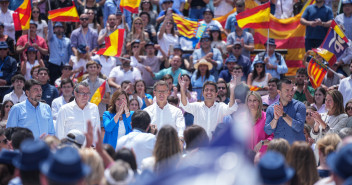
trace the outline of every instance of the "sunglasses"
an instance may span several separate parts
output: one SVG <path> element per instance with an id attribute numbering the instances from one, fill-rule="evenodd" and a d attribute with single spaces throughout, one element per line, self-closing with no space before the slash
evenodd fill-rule
<path id="1" fill-rule="evenodd" d="M 0 143 L 2 143 L 7 144 L 7 140 L 8 141 L 6 137 L 5 139 L 1 140 Z"/>
<path id="2" fill-rule="evenodd" d="M 218 89 L 226 90 L 225 89 L 227 88 L 225 87 L 218 87 Z"/>
<path id="3" fill-rule="evenodd" d="M 80 18 L 81 21 L 88 21 L 89 18 Z"/>
<path id="4" fill-rule="evenodd" d="M 172 25 L 174 23 L 170 22 L 165 23 L 168 25 Z"/>
<path id="5" fill-rule="evenodd" d="M 34 11 L 31 13 L 41 13 L 38 11 Z"/>
<path id="6" fill-rule="evenodd" d="M 306 112 L 306 116 L 312 116 L 312 113 L 310 112 Z"/>
<path id="7" fill-rule="evenodd" d="M 133 48 L 139 48 L 139 46 L 133 46 Z"/>
<path id="8" fill-rule="evenodd" d="M 352 107 L 349 106 L 347 107 L 346 108 L 347 111 L 352 110 Z"/>
<path id="9" fill-rule="evenodd" d="M 142 25 L 142 23 L 133 23 L 136 25 Z"/>

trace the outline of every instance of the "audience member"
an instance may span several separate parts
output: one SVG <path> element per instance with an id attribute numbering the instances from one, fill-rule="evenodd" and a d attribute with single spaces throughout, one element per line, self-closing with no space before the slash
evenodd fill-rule
<path id="1" fill-rule="evenodd" d="M 1 107 L 0 112 L 0 129 L 5 129 L 6 127 L 7 122 L 9 113 L 11 109 L 14 104 L 11 100 L 8 100 L 4 101 Z"/>
<path id="2" fill-rule="evenodd" d="M 60 87 L 62 94 L 60 97 L 54 99 L 51 106 L 53 119 L 56 124 L 56 122 L 58 114 L 59 111 L 62 106 L 70 102 L 71 97 L 72 99 L 74 89 L 74 85 L 71 79 L 63 79 L 61 82 Z"/>
<path id="3" fill-rule="evenodd" d="M 271 78 L 268 82 L 268 95 L 262 96 L 262 101 L 270 106 L 272 104 L 278 101 L 279 101 L 280 96 L 278 92 L 278 88 L 279 79 L 275 78 Z"/>
<path id="4" fill-rule="evenodd" d="M 3 98 L 3 103 L 7 100 L 11 100 L 12 102 L 16 104 L 26 100 L 27 98 L 27 97 L 24 90 L 23 90 L 26 79 L 22 76 L 24 75 L 17 74 L 11 78 L 11 83 L 14 89 L 10 93 L 6 94 Z"/>
<path id="5" fill-rule="evenodd" d="M 53 100 L 59 96 L 59 92 L 58 92 L 57 88 L 49 83 L 50 76 L 49 75 L 49 71 L 47 68 L 43 67 L 38 69 L 38 80 L 41 84 L 42 90 L 42 100 L 44 100 L 50 107 L 51 105 Z"/>

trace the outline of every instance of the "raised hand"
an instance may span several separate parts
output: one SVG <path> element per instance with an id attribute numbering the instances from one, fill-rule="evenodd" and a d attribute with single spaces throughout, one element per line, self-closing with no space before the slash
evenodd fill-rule
<path id="1" fill-rule="evenodd" d="M 233 75 L 233 79 L 231 80 L 229 84 L 230 84 L 230 87 L 229 87 L 231 91 L 235 91 L 234 90 L 237 85 L 237 76 L 235 75 Z"/>
<path id="2" fill-rule="evenodd" d="M 178 82 L 180 86 L 180 90 L 186 90 L 187 88 L 186 89 L 186 84 L 182 77 L 181 78 L 181 74 L 179 74 L 178 78 Z"/>
<path id="3" fill-rule="evenodd" d="M 87 133 L 85 133 L 86 141 L 86 147 L 88 148 L 92 146 L 93 142 L 93 128 L 92 124 L 90 120 L 88 120 L 87 123 Z"/>

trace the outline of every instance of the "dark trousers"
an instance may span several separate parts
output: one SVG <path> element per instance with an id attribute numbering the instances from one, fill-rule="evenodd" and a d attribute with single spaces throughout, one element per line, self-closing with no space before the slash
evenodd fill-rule
<path id="1" fill-rule="evenodd" d="M 47 68 L 49 69 L 50 75 L 49 73 L 50 77 L 50 84 L 54 85 L 55 84 L 55 80 L 61 76 L 61 66 L 59 66 L 55 64 L 53 64 L 49 62 L 47 62 Z"/>
<path id="2" fill-rule="evenodd" d="M 306 51 L 311 50 L 311 49 L 320 47 L 321 43 L 322 45 L 323 39 L 322 40 L 320 39 L 305 39 L 305 49 Z"/>

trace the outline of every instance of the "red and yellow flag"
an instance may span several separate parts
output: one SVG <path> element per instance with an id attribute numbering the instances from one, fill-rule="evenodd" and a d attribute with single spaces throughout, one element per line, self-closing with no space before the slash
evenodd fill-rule
<path id="1" fill-rule="evenodd" d="M 327 66 L 324 65 L 324 64 L 317 60 L 313 58 L 309 61 L 308 68 L 307 70 L 309 78 L 313 88 L 315 89 L 320 86 L 327 72 Z"/>
<path id="2" fill-rule="evenodd" d="M 91 99 L 90 102 L 96 104 L 98 106 L 103 98 L 106 90 L 106 81 L 104 81 L 100 87 L 96 90 Z"/>
<path id="3" fill-rule="evenodd" d="M 261 87 L 255 86 L 250 86 L 250 91 L 257 91 L 261 89 Z"/>
<path id="4" fill-rule="evenodd" d="M 188 20 L 176 14 L 173 14 L 173 19 L 175 23 L 180 34 L 188 38 L 192 38 L 195 37 L 195 34 L 199 26 L 199 22 Z"/>
<path id="5" fill-rule="evenodd" d="M 247 10 L 236 15 L 236 19 L 239 27 L 243 28 L 254 28 L 252 29 L 264 28 L 268 29 L 269 28 L 270 16 L 270 2 L 264 4 L 251 9 Z"/>
<path id="6" fill-rule="evenodd" d="M 48 19 L 53 20 L 51 21 L 66 22 L 79 22 L 79 16 L 77 10 L 73 1 L 72 0 L 73 5 L 71 7 L 67 7 L 58 9 L 52 10 L 48 12 L 49 14 Z"/>
<path id="7" fill-rule="evenodd" d="M 132 13 L 138 14 L 138 9 L 140 5 L 141 0 L 121 0 L 120 3 L 120 9 L 122 10 L 123 8 L 131 12 Z"/>
<path id="8" fill-rule="evenodd" d="M 30 26 L 31 12 L 31 4 L 30 0 L 24 0 L 22 4 L 14 11 L 13 16 L 14 26 L 16 31 L 24 30 L 28 30 Z"/>
<path id="9" fill-rule="evenodd" d="M 75 73 L 77 74 L 73 77 L 76 78 L 78 83 L 82 81 L 83 80 L 83 76 L 84 74 L 83 70 L 78 73 Z"/>
<path id="10" fill-rule="evenodd" d="M 110 34 L 109 37 L 105 37 L 105 48 L 100 49 L 97 53 L 98 54 L 108 56 L 120 56 L 122 51 L 124 39 L 124 33 L 125 29 L 117 29 L 117 30 Z"/>

